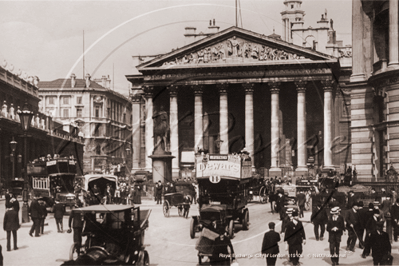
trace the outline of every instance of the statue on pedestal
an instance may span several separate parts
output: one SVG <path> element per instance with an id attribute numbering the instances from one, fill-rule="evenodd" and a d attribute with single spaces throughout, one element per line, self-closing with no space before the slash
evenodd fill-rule
<path id="1" fill-rule="evenodd" d="M 163 106 L 161 106 L 159 111 L 155 113 L 153 117 L 154 123 L 154 154 L 157 153 L 161 153 L 168 152 L 169 150 L 169 139 L 168 141 L 170 131 L 169 122 L 169 117 L 166 111 L 163 110 Z"/>

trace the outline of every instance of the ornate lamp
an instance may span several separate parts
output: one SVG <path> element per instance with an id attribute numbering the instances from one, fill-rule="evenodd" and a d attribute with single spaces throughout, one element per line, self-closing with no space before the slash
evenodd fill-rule
<path id="1" fill-rule="evenodd" d="M 28 154 L 27 147 L 27 132 L 29 129 L 31 125 L 31 121 L 33 116 L 33 112 L 28 109 L 28 105 L 26 100 L 22 112 L 20 109 L 18 112 L 19 118 L 20 116 L 21 126 L 24 133 L 24 183 L 23 196 L 22 217 L 22 223 L 26 223 L 29 222 L 28 207 L 28 191 L 27 189 L 28 185 L 27 164 L 27 152 Z"/>

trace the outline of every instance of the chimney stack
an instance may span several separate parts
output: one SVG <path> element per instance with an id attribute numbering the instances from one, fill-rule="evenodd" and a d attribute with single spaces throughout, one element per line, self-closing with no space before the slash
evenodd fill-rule
<path id="1" fill-rule="evenodd" d="M 185 35 L 184 33 L 185 39 L 185 43 L 186 45 L 190 43 L 194 42 L 197 35 L 196 32 L 196 28 L 194 27 L 185 27 Z"/>
<path id="2" fill-rule="evenodd" d="M 101 81 L 102 83 L 102 87 L 107 88 L 107 76 L 106 75 L 102 75 Z"/>
<path id="3" fill-rule="evenodd" d="M 71 79 L 71 88 L 74 88 L 76 85 L 76 76 L 73 72 L 70 77 Z"/>
<path id="4" fill-rule="evenodd" d="M 210 20 L 210 26 L 208 28 L 208 33 L 213 34 L 218 33 L 219 31 L 220 26 L 219 28 L 219 26 L 215 26 L 215 19 L 213 19 L 213 26 L 212 24 L 212 20 Z"/>
<path id="5" fill-rule="evenodd" d="M 89 73 L 87 73 L 85 77 L 86 82 L 85 80 L 86 88 L 89 88 L 91 84 L 91 80 L 90 82 L 91 77 Z"/>

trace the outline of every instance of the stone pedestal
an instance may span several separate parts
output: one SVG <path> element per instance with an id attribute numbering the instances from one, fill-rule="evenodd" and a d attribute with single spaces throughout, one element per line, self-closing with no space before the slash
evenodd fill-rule
<path id="1" fill-rule="evenodd" d="M 299 167 L 295 169 L 295 176 L 297 177 L 301 177 L 303 175 L 305 177 L 307 177 L 308 173 L 308 168 L 303 167 Z"/>
<path id="2" fill-rule="evenodd" d="M 273 177 L 274 178 L 275 176 L 280 177 L 282 177 L 282 170 L 279 168 L 273 168 L 269 169 L 269 177 Z"/>
<path id="3" fill-rule="evenodd" d="M 164 152 L 154 152 L 154 154 L 148 157 L 152 159 L 152 170 L 153 182 L 158 182 L 159 180 L 163 183 L 168 182 L 172 182 L 172 159 L 175 158 L 171 153 L 172 152 L 168 152 L 162 151 Z"/>

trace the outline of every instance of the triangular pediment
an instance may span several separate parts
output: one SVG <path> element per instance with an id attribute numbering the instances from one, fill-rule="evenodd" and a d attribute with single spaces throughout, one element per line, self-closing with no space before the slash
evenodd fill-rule
<path id="1" fill-rule="evenodd" d="M 204 67 L 224 64 L 222 65 L 252 64 L 256 63 L 265 64 L 269 62 L 282 61 L 297 63 L 303 60 L 316 61 L 337 59 L 331 56 L 302 47 L 236 27 L 232 27 L 225 30 L 163 55 L 157 57 L 136 67 L 141 71 L 146 69 L 178 67 L 191 67 L 189 66 L 197 67 L 201 65 Z"/>

